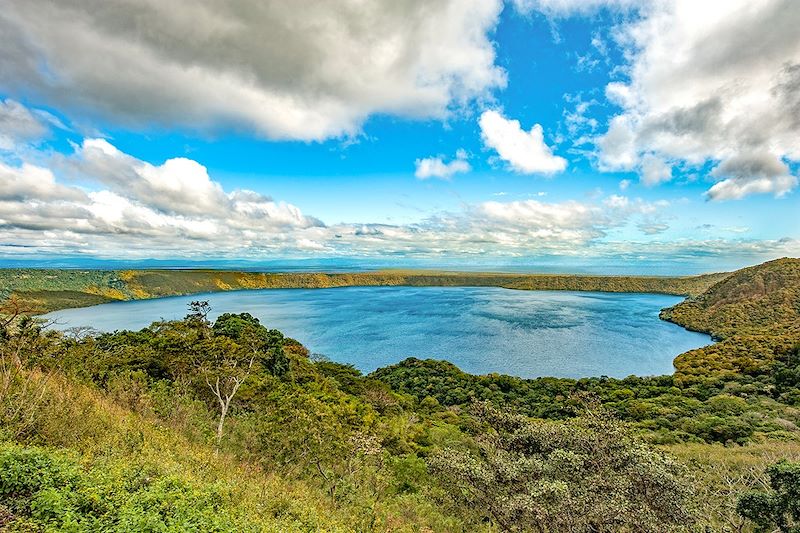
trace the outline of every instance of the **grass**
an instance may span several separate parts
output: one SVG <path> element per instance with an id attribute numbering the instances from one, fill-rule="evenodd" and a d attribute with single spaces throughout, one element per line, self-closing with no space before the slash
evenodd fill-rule
<path id="1" fill-rule="evenodd" d="M 228 531 L 309 532 L 392 531 L 403 532 L 460 530 L 458 522 L 441 515 L 432 504 L 410 495 L 370 506 L 331 500 L 322 489 L 302 480 L 292 480 L 216 450 L 213 446 L 192 439 L 158 420 L 128 410 L 96 388 L 68 379 L 56 372 L 27 372 L 27 398 L 17 397 L 16 402 L 42 397 L 33 415 L 24 422 L 5 420 L 0 431 L 0 530 L 26 531 L 26 520 L 16 520 L 3 529 L 3 516 L 13 517 L 18 509 L 25 516 L 32 515 L 38 524 L 49 522 L 51 530 L 94 531 L 128 531 L 153 522 L 159 531 Z M 42 478 L 56 478 L 55 482 L 37 481 Z M 70 523 L 70 516 L 81 522 Z"/>

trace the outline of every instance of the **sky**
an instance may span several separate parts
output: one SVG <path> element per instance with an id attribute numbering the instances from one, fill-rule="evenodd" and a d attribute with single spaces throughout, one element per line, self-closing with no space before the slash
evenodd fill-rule
<path id="1" fill-rule="evenodd" d="M 415 266 L 502 270 L 691 273 L 735 268 L 783 256 L 800 256 L 800 31 L 800 3 L 793 0 L 740 0 L 703 2 L 678 0 L 425 0 L 237 1 L 7 0 L 0 19 L 0 264 L 71 265 L 117 264 L 226 265 Z"/>

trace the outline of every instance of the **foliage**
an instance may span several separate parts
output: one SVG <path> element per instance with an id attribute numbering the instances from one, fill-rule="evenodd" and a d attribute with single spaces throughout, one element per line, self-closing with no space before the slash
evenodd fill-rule
<path id="1" fill-rule="evenodd" d="M 281 332 L 275 329 L 268 329 L 260 324 L 260 320 L 247 313 L 234 314 L 224 313 L 215 320 L 212 330 L 215 337 L 227 337 L 246 347 L 252 352 L 257 354 L 261 365 L 274 376 L 283 376 L 289 369 L 289 360 L 285 353 L 284 348 L 287 343 L 285 338 Z"/>
<path id="2" fill-rule="evenodd" d="M 377 370 L 370 377 L 384 382 L 396 391 L 412 395 L 420 402 L 431 397 L 438 405 L 466 407 L 473 401 L 489 401 L 497 406 L 535 417 L 549 419 L 563 419 L 574 415 L 577 403 L 574 396 L 588 393 L 598 398 L 604 406 L 621 419 L 644 431 L 651 440 L 662 443 L 692 441 L 745 443 L 757 434 L 777 434 L 796 433 L 800 424 L 800 410 L 776 400 L 786 399 L 793 394 L 786 389 L 794 382 L 795 371 L 786 371 L 757 378 L 739 375 L 728 380 L 709 379 L 691 386 L 682 386 L 672 376 L 613 378 L 585 378 L 577 380 L 558 378 L 525 379 L 495 374 L 477 376 L 464 373 L 449 362 L 411 359 Z"/>
<path id="3" fill-rule="evenodd" d="M 116 498 L 116 486 L 127 490 L 125 469 L 145 473 L 154 484 L 163 479 L 172 486 L 179 483 L 180 493 L 146 494 L 155 508 L 170 506 L 175 497 L 194 506 L 195 495 L 214 497 L 214 509 L 204 509 L 202 501 L 198 505 L 209 525 L 217 521 L 245 526 L 251 522 L 258 531 L 414 531 L 421 527 L 434 531 L 482 531 L 480 524 L 466 526 L 462 518 L 441 514 L 423 487 L 414 492 L 400 491 L 391 476 L 395 462 L 404 460 L 402 454 L 384 465 L 385 449 L 377 443 L 376 436 L 351 430 L 352 439 L 339 431 L 340 427 L 365 427 L 359 418 L 367 407 L 354 398 L 349 398 L 350 408 L 340 399 L 332 403 L 350 410 L 348 418 L 333 410 L 329 416 L 317 416 L 321 405 L 331 404 L 334 390 L 318 391 L 319 402 L 311 404 L 287 402 L 289 394 L 308 402 L 313 396 L 308 384 L 331 387 L 324 379 L 299 386 L 287 381 L 270 388 L 276 405 L 285 407 L 272 417 L 263 402 L 249 399 L 254 410 L 234 414 L 230 434 L 219 450 L 206 444 L 213 441 L 213 414 L 204 401 L 198 401 L 195 385 L 163 379 L 154 381 L 141 371 L 122 370 L 113 376 L 107 375 L 101 388 L 95 381 L 81 386 L 77 372 L 69 379 L 58 372 L 36 371 L 30 378 L 44 393 L 33 420 L 20 432 L 15 421 L 3 426 L 3 434 L 28 448 L 33 444 L 64 452 L 91 475 L 84 478 L 87 484 L 70 488 L 79 496 L 83 488 L 101 500 Z M 0 516 L 15 518 L 21 529 L 39 530 L 51 523 L 60 531 L 65 519 L 81 521 L 72 530 L 98 530 L 94 508 L 79 502 L 54 508 L 51 518 L 33 517 L 26 507 L 10 512 L 11 497 L 0 496 Z M 277 449 L 287 442 L 298 447 L 288 463 L 275 462 Z M 270 432 L 252 433 L 246 421 L 256 413 L 269 425 Z M 311 415 L 314 424 L 285 424 L 303 414 Z M 31 401 L 32 387 L 15 395 L 21 403 Z M 303 447 L 310 431 L 320 435 L 316 445 Z M 317 455 L 307 457 L 307 470 L 299 466 L 303 450 Z M 102 519 L 114 520 L 120 509 L 113 508 Z M 167 530 L 165 518 L 148 529 Z M 118 499 L 135 501 L 137 495 L 127 496 L 122 490 Z M 316 462 L 329 480 L 318 472 Z"/>
<path id="4" fill-rule="evenodd" d="M 225 493 L 224 487 L 211 485 L 199 487 L 176 476 L 162 473 L 136 465 L 104 464 L 83 469 L 74 456 L 41 448 L 5 444 L 0 446 L 0 498 L 6 511 L 7 531 L 25 530 L 26 526 L 44 526 L 51 531 L 102 531 L 117 532 L 140 531 L 201 531 L 214 532 L 257 531 L 256 525 L 245 516 L 233 516 L 226 507 L 230 504 L 230 495 Z"/>
<path id="5" fill-rule="evenodd" d="M 744 494 L 740 497 L 736 510 L 743 516 L 755 522 L 760 531 L 772 531 L 775 527 L 782 532 L 790 533 L 800 531 L 800 463 L 792 463 L 785 461 L 781 461 L 770 466 L 767 471 L 771 491 L 751 491 Z"/>
<path id="6" fill-rule="evenodd" d="M 737 271 L 705 292 L 662 312 L 662 318 L 675 322 L 689 329 L 706 332 L 723 341 L 718 344 L 688 352 L 675 360 L 676 378 L 689 384 L 710 376 L 723 377 L 739 374 L 756 375 L 769 374 L 776 362 L 788 362 L 791 353 L 800 343 L 800 259 L 784 258 Z"/>
<path id="7" fill-rule="evenodd" d="M 29 354 L 35 353 L 39 360 L 52 360 L 57 357 L 60 351 L 53 341 L 56 337 L 57 333 L 44 331 L 41 323 L 35 319 L 23 316 L 14 323 L 6 323 L 0 330 L 0 435 L 15 436 L 25 432 L 34 421 L 45 394 L 41 381 L 36 374 L 26 371 L 25 364 Z"/>
<path id="8" fill-rule="evenodd" d="M 766 440 L 762 442 L 750 443 L 744 446 L 725 446 L 720 444 L 690 443 L 671 444 L 662 448 L 688 468 L 692 479 L 695 495 L 693 505 L 696 511 L 696 530 L 701 531 L 710 531 L 724 533 L 737 533 L 753 531 L 752 524 L 739 515 L 736 509 L 739 496 L 748 490 L 768 488 L 769 482 L 764 470 L 771 464 L 782 459 L 793 461 L 800 461 L 800 442 L 794 441 Z"/>
<path id="9" fill-rule="evenodd" d="M 601 410 L 591 408 L 579 417 L 563 422 L 537 421 L 499 411 L 488 404 L 478 404 L 477 419 L 488 427 L 477 437 L 478 452 L 448 448 L 434 456 L 431 465 L 447 484 L 452 498 L 470 507 L 483 511 L 505 531 L 578 531 L 595 532 L 628 531 L 661 531 L 688 523 L 690 515 L 687 509 L 689 493 L 682 469 L 675 461 L 648 447 L 629 433 L 625 427 Z"/>

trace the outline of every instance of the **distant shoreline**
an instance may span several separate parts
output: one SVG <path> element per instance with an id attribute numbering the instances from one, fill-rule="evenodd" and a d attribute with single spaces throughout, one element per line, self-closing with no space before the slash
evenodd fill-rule
<path id="1" fill-rule="evenodd" d="M 532 274 L 414 270 L 389 270 L 342 273 L 302 272 L 277 273 L 194 269 L 99 270 L 85 269 L 13 269 L 0 269 L 0 298 L 4 301 L 12 297 L 23 304 L 27 314 L 42 314 L 60 309 L 91 306 L 103 303 L 238 290 L 292 288 L 328 288 L 362 286 L 496 287 L 523 290 L 563 290 L 589 292 L 646 293 L 696 296 L 731 274 L 723 273 L 676 277 L 563 274 Z"/>

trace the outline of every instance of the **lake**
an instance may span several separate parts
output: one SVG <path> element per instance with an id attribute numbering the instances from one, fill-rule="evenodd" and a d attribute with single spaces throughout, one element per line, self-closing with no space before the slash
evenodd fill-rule
<path id="1" fill-rule="evenodd" d="M 366 372 L 401 361 L 407 357 L 446 359 L 471 374 L 502 373 L 525 377 L 551 376 L 562 377 L 657 375 L 672 373 L 672 359 L 682 352 L 712 343 L 710 337 L 658 319 L 659 310 L 677 303 L 683 298 L 663 295 L 549 291 L 531 291 L 467 287 L 352 287 L 327 289 L 275 289 L 227 292 L 105 304 L 92 307 L 57 311 L 45 316 L 59 319 L 59 329 L 87 325 L 103 331 L 143 328 L 155 320 L 183 318 L 190 300 L 208 300 L 213 308 L 211 318 L 225 312 L 250 312 L 268 327 L 278 329 L 306 345 L 310 350 L 338 362 L 348 363 Z"/>

